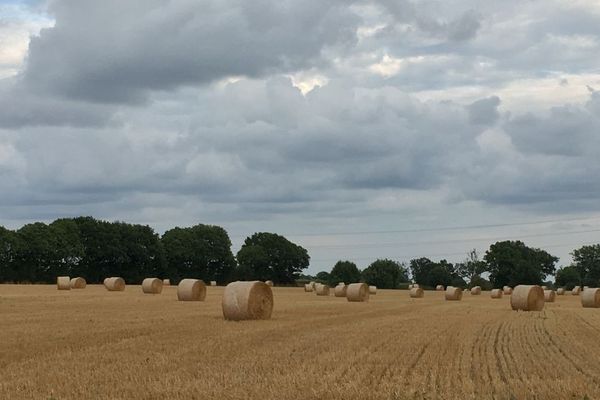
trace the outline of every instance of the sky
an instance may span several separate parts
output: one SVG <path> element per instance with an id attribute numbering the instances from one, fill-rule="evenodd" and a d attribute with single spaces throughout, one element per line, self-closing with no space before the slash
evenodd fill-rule
<path id="1" fill-rule="evenodd" d="M 338 259 L 355 261 L 361 269 L 380 257 L 405 262 L 422 257 L 460 262 L 473 247 L 482 254 L 497 240 L 520 240 L 560 257 L 559 265 L 568 265 L 573 248 L 600 242 L 600 2 L 593 0 L 459 0 L 453 1 L 359 0 L 168 0 L 66 0 L 34 1 L 0 0 L 0 224 L 14 230 L 28 223 L 81 215 L 151 225 L 159 234 L 175 226 L 190 226 L 201 223 L 223 226 L 229 233 L 236 253 L 246 236 L 263 231 L 280 233 L 306 248 L 311 256 L 310 274 L 330 269 Z"/>

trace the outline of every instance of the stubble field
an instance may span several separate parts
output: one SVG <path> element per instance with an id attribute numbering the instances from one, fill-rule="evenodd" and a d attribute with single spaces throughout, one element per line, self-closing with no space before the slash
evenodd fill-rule
<path id="1" fill-rule="evenodd" d="M 177 302 L 176 287 L 165 287 L 160 295 L 143 295 L 140 286 L 127 286 L 125 292 L 108 292 L 100 285 L 89 285 L 85 290 L 57 291 L 55 286 L 0 285 L 0 399 L 391 399 L 600 399 L 600 309 L 582 309 L 579 296 L 557 296 L 556 304 L 547 303 L 543 312 L 515 312 L 510 309 L 509 296 L 493 301 L 486 291 L 480 296 L 464 295 L 462 302 L 444 302 L 443 293 L 428 291 L 423 299 L 410 299 L 407 291 L 380 291 L 367 303 L 348 303 L 345 298 L 319 297 L 300 288 L 274 288 L 275 305 L 271 321 L 224 322 L 221 310 L 222 287 L 208 287 L 206 302 Z"/>

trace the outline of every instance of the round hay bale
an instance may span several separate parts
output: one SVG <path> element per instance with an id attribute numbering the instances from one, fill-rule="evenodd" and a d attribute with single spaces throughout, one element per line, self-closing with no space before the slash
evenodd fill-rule
<path id="1" fill-rule="evenodd" d="M 501 289 L 492 289 L 491 294 L 491 298 L 494 299 L 498 299 L 502 298 L 503 294 L 503 290 Z"/>
<path id="2" fill-rule="evenodd" d="M 408 290 L 411 290 L 413 288 L 413 284 L 409 284 L 408 286 Z"/>
<path id="3" fill-rule="evenodd" d="M 590 286 L 584 286 L 582 290 L 584 291 L 590 288 L 588 287 Z"/>
<path id="4" fill-rule="evenodd" d="M 271 288 L 263 282 L 259 281 L 238 281 L 230 283 L 226 286 L 223 294 L 222 303 L 223 316 L 227 320 L 235 320 L 233 321 L 246 320 L 270 319 L 273 307 L 273 296 Z"/>
<path id="5" fill-rule="evenodd" d="M 316 295 L 319 296 L 329 296 L 330 292 L 330 289 L 328 285 L 320 284 L 319 283 L 316 287 Z"/>
<path id="6" fill-rule="evenodd" d="M 179 301 L 204 301 L 206 296 L 206 287 L 205 283 L 201 280 L 193 279 L 182 279 L 179 284 L 177 290 L 177 296 Z"/>
<path id="7" fill-rule="evenodd" d="M 160 294 L 162 291 L 163 285 L 163 281 L 157 278 L 145 278 L 142 283 L 142 289 L 143 293 L 148 294 Z"/>
<path id="8" fill-rule="evenodd" d="M 264 284 L 266 284 L 271 287 L 275 286 L 274 285 L 273 281 L 272 280 L 268 280 L 264 282 L 266 283 Z"/>
<path id="9" fill-rule="evenodd" d="M 504 295 L 511 295 L 513 291 L 513 289 L 509 286 L 504 286 L 503 289 Z"/>
<path id="10" fill-rule="evenodd" d="M 316 287 L 316 284 L 318 284 L 314 281 L 310 281 L 309 283 L 313 289 L 313 291 Z"/>
<path id="11" fill-rule="evenodd" d="M 437 285 L 436 287 L 436 291 L 444 291 L 445 289 L 443 285 Z"/>
<path id="12" fill-rule="evenodd" d="M 169 286 L 171 285 L 170 280 L 171 279 L 163 279 L 162 284 L 164 286 Z"/>
<path id="13" fill-rule="evenodd" d="M 565 289 L 563 288 L 558 288 L 556 292 L 557 295 L 564 295 L 565 293 Z"/>
<path id="14" fill-rule="evenodd" d="M 337 297 L 346 297 L 347 290 L 347 286 L 344 284 L 339 284 L 341 285 L 337 285 L 334 289 L 334 296 Z"/>
<path id="15" fill-rule="evenodd" d="M 556 295 L 554 290 L 544 290 L 544 301 L 547 302 L 553 302 L 555 301 L 555 297 Z"/>
<path id="16" fill-rule="evenodd" d="M 75 277 L 77 278 L 72 278 L 70 281 L 70 285 L 72 289 L 84 289 L 86 286 L 86 281 L 84 278 L 80 277 Z"/>
<path id="17" fill-rule="evenodd" d="M 210 286 L 217 286 L 217 282 L 215 281 L 210 281 Z"/>
<path id="18" fill-rule="evenodd" d="M 482 290 L 480 286 L 475 286 L 471 288 L 470 293 L 473 295 L 480 295 Z"/>
<path id="19" fill-rule="evenodd" d="M 460 301 L 462 298 L 463 292 L 461 288 L 450 286 L 449 285 L 446 289 L 445 294 L 445 299 L 451 301 Z"/>
<path id="20" fill-rule="evenodd" d="M 365 283 L 352 283 L 347 286 L 346 293 L 346 297 L 349 302 L 368 302 L 370 294 L 369 293 L 369 286 Z"/>
<path id="21" fill-rule="evenodd" d="M 108 278 L 106 278 L 103 280 L 103 284 L 105 287 L 106 288 L 107 288 L 107 284 L 110 278 L 106 277 Z"/>
<path id="22" fill-rule="evenodd" d="M 541 311 L 544 307 L 544 292 L 540 286 L 536 285 L 519 285 L 514 288 L 510 301 L 512 310 L 535 311 Z"/>
<path id="23" fill-rule="evenodd" d="M 414 288 L 414 287 L 410 290 L 409 294 L 411 298 L 422 298 L 424 297 L 424 293 L 423 289 L 419 288 Z"/>
<path id="24" fill-rule="evenodd" d="M 542 290 L 546 291 L 547 289 L 548 291 L 548 287 L 544 285 L 542 286 Z"/>
<path id="25" fill-rule="evenodd" d="M 583 307 L 588 308 L 600 308 L 600 288 L 589 288 L 585 290 L 581 296 L 581 302 Z"/>
<path id="26" fill-rule="evenodd" d="M 413 287 L 411 288 L 419 288 L 420 287 L 419 284 L 413 284 Z"/>
<path id="27" fill-rule="evenodd" d="M 304 291 L 307 292 L 313 292 L 313 286 L 309 283 L 310 284 L 305 284 L 304 287 Z"/>
<path id="28" fill-rule="evenodd" d="M 120 277 L 112 277 L 105 279 L 105 287 L 110 291 L 124 291 L 125 289 L 125 281 Z"/>
<path id="29" fill-rule="evenodd" d="M 378 287 L 370 285 L 372 286 L 369 286 L 369 294 L 372 295 L 376 295 L 377 293 L 377 288 Z M 414 289 L 414 286 L 413 287 Z"/>
<path id="30" fill-rule="evenodd" d="M 575 286 L 572 290 L 572 292 L 571 290 L 572 295 L 576 296 L 580 295 L 581 289 L 581 287 L 579 286 Z"/>
<path id="31" fill-rule="evenodd" d="M 71 280 L 70 277 L 66 276 L 60 276 L 58 277 L 57 278 L 57 289 L 60 290 L 69 290 L 71 289 L 71 285 L 70 284 Z"/>

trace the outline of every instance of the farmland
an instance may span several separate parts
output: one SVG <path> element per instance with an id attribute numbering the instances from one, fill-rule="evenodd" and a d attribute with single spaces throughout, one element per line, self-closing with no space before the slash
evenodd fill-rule
<path id="1" fill-rule="evenodd" d="M 165 287 L 160 295 L 143 295 L 140 286 L 128 286 L 124 292 L 108 292 L 100 285 L 88 285 L 85 290 L 57 291 L 55 285 L 0 285 L 0 399 L 291 399 L 453 399 L 571 399 L 598 398 L 600 391 L 600 309 L 582 309 L 579 296 L 558 296 L 556 303 L 547 303 L 543 312 L 515 312 L 510 309 L 509 296 L 492 300 L 488 291 L 479 296 L 465 294 L 461 302 L 443 301 L 443 292 L 426 291 L 423 299 L 410 299 L 407 291 L 381 290 L 367 303 L 349 303 L 343 298 L 320 296 L 295 288 L 274 288 L 275 307 L 270 321 L 224 322 L 221 310 L 222 287 L 208 287 L 205 302 L 177 302 L 176 287 Z"/>

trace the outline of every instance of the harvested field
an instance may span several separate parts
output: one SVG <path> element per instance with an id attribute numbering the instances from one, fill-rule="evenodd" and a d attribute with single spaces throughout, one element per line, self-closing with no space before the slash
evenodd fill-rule
<path id="1" fill-rule="evenodd" d="M 0 399 L 313 399 L 343 398 L 348 399 L 598 399 L 600 391 L 600 309 L 582 308 L 580 296 L 559 296 L 541 312 L 512 312 L 508 296 L 492 300 L 488 291 L 479 296 L 464 296 L 461 302 L 444 301 L 444 292 L 428 291 L 423 299 L 411 299 L 405 291 L 381 290 L 366 303 L 350 302 L 343 298 L 305 293 L 303 288 L 273 288 L 275 306 L 270 320 L 233 322 L 224 320 L 220 303 L 224 287 L 208 287 L 205 302 L 177 302 L 176 286 L 164 287 L 161 296 L 145 296 L 139 286 L 128 285 L 124 292 L 109 292 L 101 285 L 87 285 L 85 290 L 57 291 L 56 285 L 38 286 L 0 285 L 0 344 Z"/>

